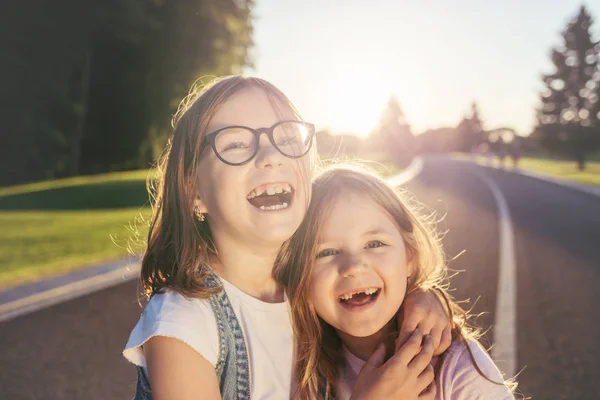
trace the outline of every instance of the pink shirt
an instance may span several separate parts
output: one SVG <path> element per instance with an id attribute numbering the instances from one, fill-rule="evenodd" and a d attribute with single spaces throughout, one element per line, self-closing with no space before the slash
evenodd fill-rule
<path id="1" fill-rule="evenodd" d="M 474 366 L 466 345 L 455 341 L 447 351 L 443 364 L 436 379 L 437 389 L 435 400 L 513 400 L 514 398 L 509 389 L 503 385 L 494 384 L 481 376 Z M 347 363 L 340 371 L 340 376 L 337 395 L 338 400 L 349 400 L 357 376 L 365 362 L 344 348 L 343 353 Z M 477 341 L 468 341 L 468 344 L 481 371 L 490 379 L 497 382 L 503 382 L 502 375 L 487 353 Z"/>

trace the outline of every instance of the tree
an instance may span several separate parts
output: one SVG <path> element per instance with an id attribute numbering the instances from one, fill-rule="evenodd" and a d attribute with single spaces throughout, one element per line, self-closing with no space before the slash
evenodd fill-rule
<path id="1" fill-rule="evenodd" d="M 562 33 L 562 43 L 552 50 L 551 57 L 554 68 L 552 73 L 542 76 L 546 88 L 541 94 L 541 105 L 537 112 L 538 125 L 531 136 L 543 147 L 552 152 L 574 158 L 580 170 L 584 169 L 586 154 L 600 146 L 598 130 L 598 92 L 593 93 L 600 83 L 598 71 L 598 43 L 593 41 L 590 30 L 593 20 L 586 8 L 582 6 L 578 14 L 568 25 Z"/>
<path id="2" fill-rule="evenodd" d="M 162 147 L 170 130 L 171 116 L 193 82 L 203 75 L 220 75 L 236 73 L 251 62 L 253 0 L 183 0 L 175 1 L 153 0 L 107 0 L 99 2 L 89 0 L 31 1 L 6 0 L 0 3 L 0 36 L 2 40 L 3 61 L 0 65 L 0 141 L 0 170 L 7 173 L 0 175 L 0 185 L 76 174 L 145 167 L 155 158 L 158 147 Z"/>
<path id="3" fill-rule="evenodd" d="M 397 99 L 391 96 L 381 116 L 379 126 L 371 135 L 372 146 L 378 151 L 385 153 L 393 160 L 401 165 L 408 163 L 414 154 L 415 146 L 415 139 L 407 122 L 404 114 Z"/>
<path id="4" fill-rule="evenodd" d="M 476 146 L 480 145 L 484 139 L 483 135 L 484 135 L 483 125 L 476 102 L 473 102 L 471 106 L 471 114 L 464 117 L 455 129 L 455 143 L 454 150 L 464 152 L 470 152 Z"/>
<path id="5" fill-rule="evenodd" d="M 171 131 L 171 117 L 175 112 L 179 102 L 188 92 L 193 83 L 203 76 L 218 76 L 241 72 L 243 67 L 252 63 L 250 52 L 252 40 L 251 0 L 228 0 L 216 2 L 208 0 L 180 0 L 165 2 L 156 2 L 156 6 L 150 9 L 150 17 L 156 22 L 151 30 L 133 45 L 122 45 L 110 42 L 103 44 L 104 64 L 93 80 L 92 89 L 97 102 L 90 115 L 90 134 L 84 142 L 83 147 L 86 163 L 83 170 L 91 172 L 113 168 L 123 169 L 147 167 L 163 148 Z M 113 148 L 115 143 L 119 144 L 118 149 Z"/>
<path id="6" fill-rule="evenodd" d="M 146 35 L 153 21 L 149 20 L 150 1 L 144 0 L 109 0 L 101 2 L 66 0 L 55 2 L 39 0 L 24 2 L 9 0 L 2 3 L 0 26 L 4 29 L 0 34 L 4 41 L 3 56 L 10 62 L 2 63 L 0 75 L 4 80 L 1 103 L 3 114 L 0 119 L 1 131 L 8 138 L 1 158 L 3 164 L 14 168 L 15 173 L 0 179 L 3 184 L 36 179 L 48 178 L 77 173 L 79 169 L 83 139 L 89 134 L 88 112 L 90 101 L 95 94 L 90 85 L 95 74 L 102 74 L 101 64 L 105 55 L 97 53 L 99 44 L 110 43 L 125 45 L 133 44 Z"/>

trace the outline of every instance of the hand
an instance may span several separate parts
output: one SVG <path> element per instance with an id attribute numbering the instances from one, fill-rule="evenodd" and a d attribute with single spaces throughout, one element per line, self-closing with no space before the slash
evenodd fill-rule
<path id="1" fill-rule="evenodd" d="M 398 326 L 400 326 L 400 331 L 397 341 L 397 346 L 403 344 L 409 337 L 414 330 L 418 327 L 424 334 L 433 336 L 434 356 L 440 355 L 450 347 L 452 338 L 451 333 L 452 325 L 448 311 L 438 295 L 432 290 L 426 291 L 416 291 L 406 296 L 403 305 L 403 313 L 399 313 L 399 317 Z"/>
<path id="2" fill-rule="evenodd" d="M 396 353 L 384 364 L 385 354 L 385 345 L 381 343 L 360 371 L 350 400 L 378 400 L 382 399 L 425 400 L 433 400 L 436 393 L 436 388 L 434 380 L 434 370 L 430 363 L 433 355 L 433 342 L 431 336 L 427 335 L 424 340 L 421 330 L 416 329 L 405 344 L 397 349 Z"/>

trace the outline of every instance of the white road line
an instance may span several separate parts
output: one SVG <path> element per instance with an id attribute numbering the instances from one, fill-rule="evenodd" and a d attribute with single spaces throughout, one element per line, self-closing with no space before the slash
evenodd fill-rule
<path id="1" fill-rule="evenodd" d="M 127 267 L 73 282 L 68 284 L 38 293 L 0 305 L 0 322 L 6 321 L 22 315 L 28 314 L 78 297 L 132 280 L 138 277 L 139 273 L 139 264 Z"/>
<path id="2" fill-rule="evenodd" d="M 492 193 L 498 209 L 499 228 L 500 238 L 499 270 L 495 320 L 495 324 L 493 329 L 495 345 L 492 349 L 492 356 L 497 365 L 507 378 L 512 378 L 517 374 L 516 355 L 517 348 L 516 335 L 516 261 L 514 245 L 514 237 L 509 209 L 505 199 L 496 183 L 479 170 L 473 172 L 484 181 Z"/>
<path id="3" fill-rule="evenodd" d="M 393 186 L 399 186 L 404 184 L 413 179 L 422 171 L 424 162 L 421 157 L 415 157 L 409 166 L 402 172 L 388 179 L 389 184 Z"/>

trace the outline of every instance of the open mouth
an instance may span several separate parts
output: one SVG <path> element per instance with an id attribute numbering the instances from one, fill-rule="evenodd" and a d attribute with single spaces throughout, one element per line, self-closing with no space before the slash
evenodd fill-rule
<path id="1" fill-rule="evenodd" d="M 371 287 L 352 292 L 348 292 L 343 294 L 338 297 L 338 301 L 339 301 L 341 305 L 347 308 L 355 308 L 367 305 L 374 302 L 378 297 L 382 289 L 374 287 Z"/>
<path id="2" fill-rule="evenodd" d="M 263 211 L 270 211 L 286 209 L 291 205 L 293 198 L 294 191 L 292 187 L 289 183 L 273 183 L 259 186 L 250 192 L 247 197 L 248 201 L 255 207 Z"/>

